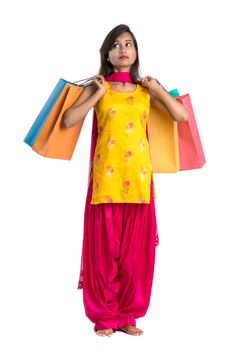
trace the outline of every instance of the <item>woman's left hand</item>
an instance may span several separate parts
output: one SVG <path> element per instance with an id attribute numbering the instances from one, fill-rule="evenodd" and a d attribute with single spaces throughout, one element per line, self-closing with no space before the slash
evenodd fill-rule
<path id="1" fill-rule="evenodd" d="M 147 77 L 141 79 L 142 86 L 143 86 L 156 93 L 159 91 L 160 93 L 162 89 L 157 81 L 157 79 L 153 78 L 152 77 L 148 75 L 149 76 L 145 76 Z"/>

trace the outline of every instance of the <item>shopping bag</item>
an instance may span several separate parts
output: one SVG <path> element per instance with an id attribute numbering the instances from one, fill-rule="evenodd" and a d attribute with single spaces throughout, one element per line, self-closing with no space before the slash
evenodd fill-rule
<path id="1" fill-rule="evenodd" d="M 70 128 L 64 127 L 62 123 L 62 117 L 65 111 L 75 102 L 82 92 L 84 88 L 83 86 L 79 86 L 64 79 L 59 79 L 59 80 L 28 132 L 24 140 L 24 142 L 30 146 L 33 150 L 44 157 L 68 160 L 71 159 L 78 139 L 83 125 L 83 121 Z"/>
<path id="2" fill-rule="evenodd" d="M 155 106 L 151 106 L 148 124 L 149 142 L 150 145 L 151 161 L 154 173 L 171 173 L 183 170 L 188 170 L 201 168 L 206 162 L 197 126 L 190 96 L 189 94 L 182 95 L 180 96 L 177 89 L 175 89 L 167 92 L 169 93 L 185 106 L 189 114 L 188 121 L 175 121 L 170 114 L 163 103 L 158 100 Z"/>
<path id="3" fill-rule="evenodd" d="M 189 94 L 185 94 L 177 97 L 176 99 L 183 104 L 189 113 L 189 117 L 188 122 L 177 122 L 178 130 L 178 140 L 179 152 L 180 170 L 185 170 L 201 168 L 205 163 L 206 161 L 201 141 L 196 121 L 192 105 L 191 98 Z"/>

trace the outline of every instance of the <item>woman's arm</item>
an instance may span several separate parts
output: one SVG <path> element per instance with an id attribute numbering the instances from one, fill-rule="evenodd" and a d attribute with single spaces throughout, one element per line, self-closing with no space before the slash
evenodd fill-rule
<path id="1" fill-rule="evenodd" d="M 88 85 L 90 86 L 86 86 L 81 94 L 72 106 L 68 109 L 67 109 L 63 115 L 62 120 L 63 125 L 67 128 L 73 127 L 75 125 L 83 120 L 86 116 L 89 111 L 97 102 L 100 98 L 101 96 L 99 90 L 93 85 Z"/>
<path id="2" fill-rule="evenodd" d="M 152 99 L 152 103 L 153 105 L 157 103 L 157 100 L 160 100 L 164 105 L 173 118 L 177 121 L 188 121 L 188 112 L 186 108 L 179 102 L 166 91 L 164 89 L 160 88 L 161 89 L 160 93 L 158 90 L 155 94 L 155 91 L 149 91 L 151 95 Z"/>
<path id="3" fill-rule="evenodd" d="M 94 84 L 85 87 L 81 94 L 71 107 L 67 109 L 62 118 L 62 123 L 66 128 L 70 128 L 75 125 L 83 121 L 89 111 L 99 100 L 106 92 L 105 79 L 103 75 L 99 74 L 94 78 Z"/>
<path id="4" fill-rule="evenodd" d="M 156 105 L 158 100 L 163 103 L 166 108 L 172 117 L 177 121 L 188 121 L 188 112 L 186 108 L 179 102 L 167 92 L 167 91 L 160 87 L 156 80 L 150 77 L 150 81 L 146 78 L 142 78 L 142 82 L 149 90 L 152 105 Z"/>

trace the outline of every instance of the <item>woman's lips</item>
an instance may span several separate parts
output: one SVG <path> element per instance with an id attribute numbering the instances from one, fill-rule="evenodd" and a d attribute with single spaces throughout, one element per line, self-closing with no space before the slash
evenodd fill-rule
<path id="1" fill-rule="evenodd" d="M 118 58 L 123 59 L 128 59 L 128 57 L 126 56 L 121 56 Z"/>

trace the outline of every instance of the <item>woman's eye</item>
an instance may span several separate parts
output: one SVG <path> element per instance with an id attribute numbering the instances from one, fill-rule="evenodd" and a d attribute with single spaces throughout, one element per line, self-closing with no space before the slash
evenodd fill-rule
<path id="1" fill-rule="evenodd" d="M 113 47 L 115 47 L 120 44 L 117 43 L 113 45 L 115 46 Z M 128 45 L 128 43 L 131 47 L 131 43 L 129 42 L 125 44 Z"/>

